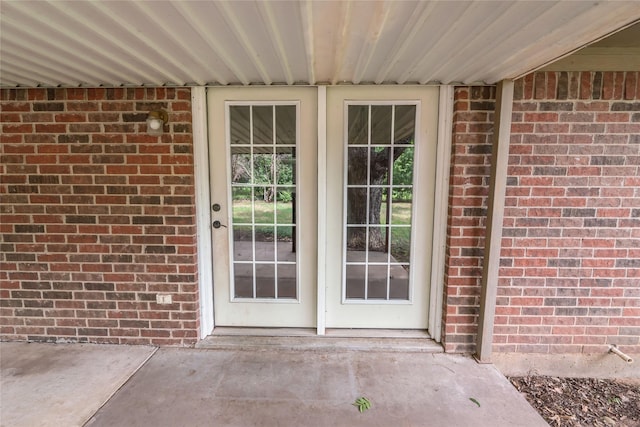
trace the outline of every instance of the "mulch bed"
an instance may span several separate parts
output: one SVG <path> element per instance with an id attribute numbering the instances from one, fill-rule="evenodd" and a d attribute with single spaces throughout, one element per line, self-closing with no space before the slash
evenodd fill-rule
<path id="1" fill-rule="evenodd" d="M 608 380 L 589 378 L 564 378 L 541 376 L 528 376 L 526 377 L 510 377 L 509 379 L 516 388 L 551 426 L 584 427 L 590 426 L 597 427 L 640 427 L 640 380 Z"/>

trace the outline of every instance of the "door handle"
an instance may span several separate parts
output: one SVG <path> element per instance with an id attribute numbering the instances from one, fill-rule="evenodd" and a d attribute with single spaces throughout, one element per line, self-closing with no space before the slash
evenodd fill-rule
<path id="1" fill-rule="evenodd" d="M 227 226 L 222 224 L 221 223 L 220 221 L 216 220 L 212 223 L 213 228 L 217 229 L 221 227 L 223 227 L 227 228 Z"/>

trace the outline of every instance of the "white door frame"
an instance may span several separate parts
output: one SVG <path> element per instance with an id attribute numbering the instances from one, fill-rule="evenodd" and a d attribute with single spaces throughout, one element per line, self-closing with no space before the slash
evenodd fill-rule
<path id="1" fill-rule="evenodd" d="M 213 299 L 213 276 L 210 197 L 208 129 L 207 120 L 207 89 L 203 87 L 193 87 L 191 91 L 192 109 L 192 122 L 195 192 L 198 276 L 200 319 L 199 335 L 201 340 L 211 334 L 214 328 Z"/>
<path id="2" fill-rule="evenodd" d="M 198 260 L 200 320 L 199 334 L 201 339 L 211 334 L 215 326 L 213 308 L 213 278 L 211 227 L 208 132 L 206 87 L 192 87 L 192 117 L 196 210 L 196 219 Z M 432 338 L 437 342 L 441 342 L 442 304 L 444 288 L 444 270 L 448 198 L 449 172 L 451 155 L 453 102 L 453 86 L 440 86 L 438 114 L 438 137 L 437 150 L 432 261 L 428 330 Z M 326 150 L 326 86 L 315 86 L 318 91 L 318 142 L 318 243 L 326 242 L 326 165 L 327 161 Z M 325 313 L 326 301 L 325 274 L 324 269 L 318 268 L 317 313 L 317 335 L 324 335 L 326 331 Z M 326 260 L 326 246 L 319 243 L 318 254 L 318 267 Z"/>

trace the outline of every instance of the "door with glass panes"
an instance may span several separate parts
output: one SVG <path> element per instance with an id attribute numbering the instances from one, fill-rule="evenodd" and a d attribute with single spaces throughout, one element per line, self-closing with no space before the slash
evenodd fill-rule
<path id="1" fill-rule="evenodd" d="M 214 305 L 215 325 L 220 326 L 299 327 L 314 327 L 316 323 L 316 254 L 317 202 L 316 189 L 317 113 L 316 88 L 211 88 L 208 93 L 212 218 Z"/>
<path id="2" fill-rule="evenodd" d="M 326 151 L 317 152 L 318 116 L 317 87 L 211 88 L 208 97 L 209 116 L 215 324 L 221 326 L 427 329 L 430 281 L 437 127 L 438 88 L 433 87 L 348 86 L 326 88 Z M 325 176 L 326 199 L 318 200 L 318 175 Z M 326 262 L 318 265 L 318 244 L 326 255 Z M 325 156 L 326 170 L 318 171 L 318 158 Z M 326 325 L 317 325 L 317 319 L 325 319 Z M 318 218 L 326 223 L 318 228 Z M 327 232 L 318 238 L 319 229 Z M 317 316 L 318 310 L 324 311 L 324 316 Z M 318 284 L 317 277 L 327 278 Z"/>
<path id="3" fill-rule="evenodd" d="M 347 86 L 329 88 L 327 92 L 327 211 L 326 328 L 370 328 L 427 329 L 431 264 L 437 133 L 438 87 L 378 87 Z"/>

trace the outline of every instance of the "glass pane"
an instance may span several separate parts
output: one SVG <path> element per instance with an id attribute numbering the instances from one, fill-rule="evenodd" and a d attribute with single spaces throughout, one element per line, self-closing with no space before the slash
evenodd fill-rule
<path id="1" fill-rule="evenodd" d="M 387 202 L 386 204 L 388 190 L 386 188 L 376 187 L 369 187 L 369 224 L 373 225 L 384 224 L 387 216 Z"/>
<path id="2" fill-rule="evenodd" d="M 232 187 L 232 217 L 233 223 L 252 223 L 252 205 L 251 201 L 252 195 L 252 188 L 241 186 L 239 187 Z"/>
<path id="3" fill-rule="evenodd" d="M 293 242 L 295 227 L 289 226 L 278 226 L 277 229 L 277 241 L 280 242 Z"/>
<path id="4" fill-rule="evenodd" d="M 230 118 L 230 144 L 245 144 L 247 145 L 251 143 L 250 138 L 250 106 L 230 106 L 229 110 Z"/>
<path id="5" fill-rule="evenodd" d="M 366 185 L 368 177 L 367 175 L 368 171 L 367 164 L 368 166 L 368 151 L 366 147 L 349 147 L 348 152 L 348 185 Z"/>
<path id="6" fill-rule="evenodd" d="M 277 224 L 294 224 L 294 211 L 296 207 L 296 198 L 295 187 L 279 187 L 276 189 L 277 197 L 277 202 L 276 206 L 277 212 Z"/>
<path id="7" fill-rule="evenodd" d="M 276 249 L 275 242 L 271 241 L 255 241 L 255 261 L 264 261 L 275 262 L 276 258 Z"/>
<path id="8" fill-rule="evenodd" d="M 273 200 L 275 189 L 271 186 L 267 186 L 263 187 L 255 188 L 255 192 L 261 194 L 256 194 L 256 198 L 254 201 L 254 220 L 256 224 L 274 224 L 275 220 L 275 204 Z"/>
<path id="9" fill-rule="evenodd" d="M 366 252 L 363 250 L 348 250 L 346 255 L 347 261 L 348 262 L 357 262 L 362 263 L 366 262 Z"/>
<path id="10" fill-rule="evenodd" d="M 365 299 L 365 265 L 346 265 L 346 298 L 351 299 Z"/>
<path id="11" fill-rule="evenodd" d="M 389 184 L 389 171 L 392 163 L 389 163 L 393 160 L 389 156 L 391 151 L 391 147 L 371 147 L 370 158 L 369 184 L 374 185 Z"/>
<path id="12" fill-rule="evenodd" d="M 278 292 L 278 298 L 297 299 L 297 292 L 296 285 L 297 281 L 296 264 L 278 264 L 277 280 Z"/>
<path id="13" fill-rule="evenodd" d="M 399 105 L 395 107 L 394 140 L 394 144 L 404 144 L 413 143 L 415 137 L 416 105 Z"/>
<path id="14" fill-rule="evenodd" d="M 367 195 L 368 191 L 367 188 L 347 188 L 347 224 L 366 224 L 367 220 Z"/>
<path id="15" fill-rule="evenodd" d="M 275 161 L 276 183 L 282 185 L 295 185 L 296 164 L 295 151 L 291 151 L 291 149 L 287 149 L 288 153 L 283 153 L 279 149 L 275 157 Z"/>
<path id="16" fill-rule="evenodd" d="M 411 237 L 411 227 L 392 227 L 390 231 L 391 262 L 404 262 L 408 263 L 410 259 Z"/>
<path id="17" fill-rule="evenodd" d="M 348 251 L 365 251 L 366 233 L 366 227 L 347 227 L 347 243 L 346 241 Z"/>
<path id="18" fill-rule="evenodd" d="M 234 247 L 233 259 L 237 261 L 249 261 L 253 260 L 253 249 L 252 226 L 233 226 L 233 249 Z"/>
<path id="19" fill-rule="evenodd" d="M 286 154 L 291 155 L 295 160 L 296 147 L 294 146 L 276 146 L 275 149 L 275 153 L 278 154 Z"/>
<path id="20" fill-rule="evenodd" d="M 231 147 L 231 159 L 230 163 L 231 173 L 231 180 L 232 184 L 245 183 L 251 183 L 251 163 L 250 148 L 246 147 Z"/>
<path id="21" fill-rule="evenodd" d="M 400 185 L 409 186 L 413 184 L 414 153 L 414 147 L 412 146 L 394 147 L 394 154 L 395 160 L 393 164 L 393 185 Z"/>
<path id="22" fill-rule="evenodd" d="M 273 183 L 273 179 L 275 171 L 273 167 L 273 154 L 264 154 L 254 153 L 253 158 L 253 184 L 269 184 Z M 268 151 L 263 149 L 262 151 Z"/>
<path id="23" fill-rule="evenodd" d="M 348 105 L 348 145 L 361 144 L 368 144 L 368 113 L 369 107 L 365 105 Z"/>
<path id="24" fill-rule="evenodd" d="M 255 226 L 255 242 L 274 242 L 274 226 Z"/>
<path id="25" fill-rule="evenodd" d="M 371 107 L 371 121 L 372 125 L 371 134 L 371 144 L 391 144 L 392 112 L 392 105 L 375 105 Z"/>
<path id="26" fill-rule="evenodd" d="M 271 264 L 256 264 L 256 298 L 275 298 L 275 265 Z"/>
<path id="27" fill-rule="evenodd" d="M 390 285 L 389 298 L 393 300 L 409 300 L 409 265 L 392 265 L 390 268 Z"/>
<path id="28" fill-rule="evenodd" d="M 387 265 L 369 265 L 367 282 L 368 288 L 368 294 L 367 299 L 387 299 L 387 289 L 388 267 Z"/>
<path id="29" fill-rule="evenodd" d="M 234 263 L 234 298 L 253 298 L 253 264 L 249 263 Z"/>
<path id="30" fill-rule="evenodd" d="M 282 262 L 290 262 L 295 263 L 297 258 L 296 257 L 296 242 L 294 236 L 295 229 L 292 227 L 278 227 L 277 230 L 278 245 L 277 248 L 277 261 Z"/>
<path id="31" fill-rule="evenodd" d="M 404 201 L 397 201 L 403 199 L 397 199 L 395 197 L 391 204 L 391 223 L 394 225 L 411 225 L 412 206 L 411 199 Z M 411 195 L 409 192 L 409 198 Z"/>
<path id="32" fill-rule="evenodd" d="M 273 106 L 253 106 L 253 145 L 271 145 L 273 142 Z"/>
<path id="33" fill-rule="evenodd" d="M 283 144 L 296 145 L 296 106 L 292 105 L 285 106 L 275 106 L 276 114 L 276 144 Z"/>
<path id="34" fill-rule="evenodd" d="M 387 257 L 386 252 L 388 252 L 387 247 L 388 243 L 387 238 L 387 227 L 369 227 L 368 239 L 369 243 L 369 262 L 387 262 Z"/>

